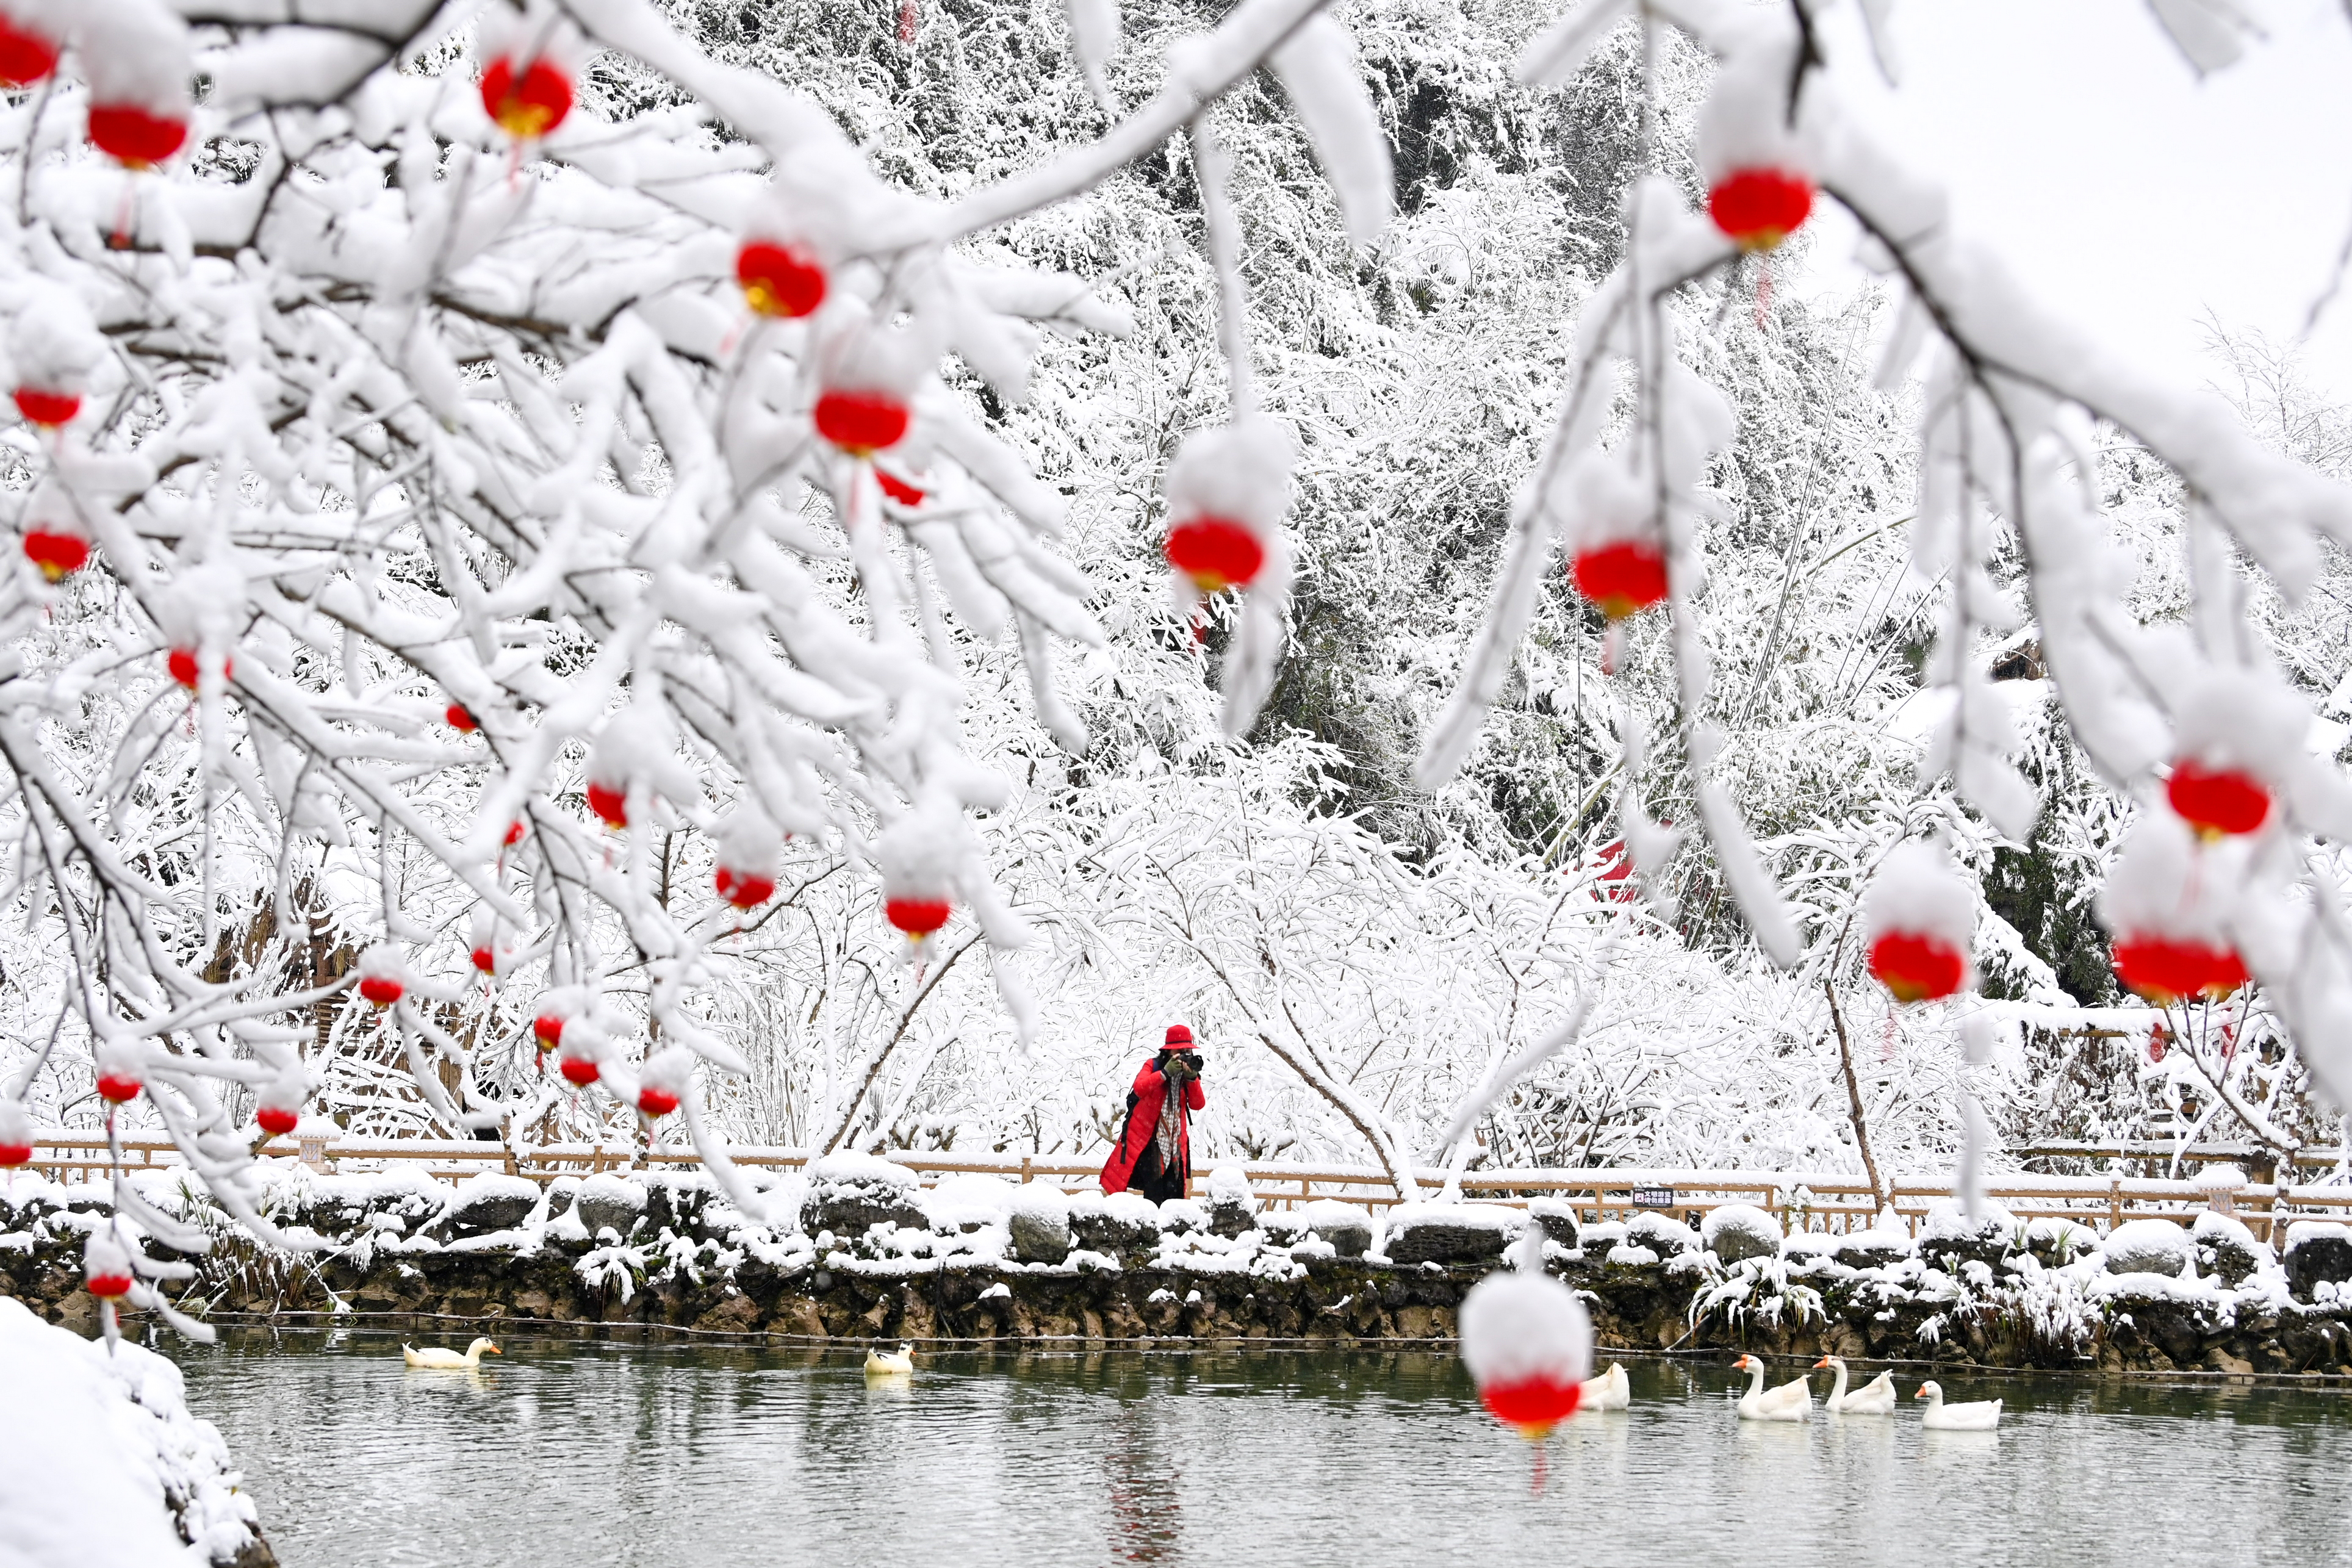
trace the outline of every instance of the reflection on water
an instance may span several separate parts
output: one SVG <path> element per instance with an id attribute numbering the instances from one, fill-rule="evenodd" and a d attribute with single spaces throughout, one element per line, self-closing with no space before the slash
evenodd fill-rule
<path id="1" fill-rule="evenodd" d="M 508 1360 L 467 1373 L 405 1370 L 395 1337 L 240 1334 L 216 1350 L 183 1352 L 193 1407 L 222 1426 L 287 1568 L 542 1568 L 877 1564 L 1312 1564 L 1543 1563 L 1708 1568 L 1782 1563 L 2288 1564 L 2352 1562 L 2352 1514 L 2341 1502 L 2352 1431 L 2342 1394 L 2298 1390 L 1943 1378 L 1952 1399 L 2000 1396 L 2009 1403 L 1998 1434 L 1926 1432 L 1916 1416 L 1740 1424 L 1731 1405 L 1746 1381 L 1727 1369 L 1631 1362 L 1633 1409 L 1579 1417 L 1553 1437 L 1540 1479 L 1527 1446 L 1484 1418 L 1452 1358 L 1415 1354 L 977 1354 L 923 1359 L 911 1384 L 866 1383 L 856 1353 L 502 1340 Z"/>

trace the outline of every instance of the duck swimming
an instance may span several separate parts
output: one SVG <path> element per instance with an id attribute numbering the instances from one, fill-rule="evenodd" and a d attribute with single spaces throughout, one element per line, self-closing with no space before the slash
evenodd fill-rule
<path id="1" fill-rule="evenodd" d="M 421 1351 L 404 1344 L 404 1363 L 409 1368 L 452 1370 L 476 1370 L 483 1353 L 502 1354 L 498 1345 L 487 1337 L 477 1337 L 462 1355 L 446 1348 L 431 1346 Z"/>

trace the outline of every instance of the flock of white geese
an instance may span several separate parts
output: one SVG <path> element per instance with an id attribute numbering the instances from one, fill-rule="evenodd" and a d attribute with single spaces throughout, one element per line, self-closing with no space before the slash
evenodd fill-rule
<path id="1" fill-rule="evenodd" d="M 1814 1403 L 1808 1376 L 1768 1389 L 1766 1363 L 1755 1355 L 1743 1354 L 1734 1366 L 1750 1374 L 1750 1389 L 1737 1402 L 1739 1419 L 1764 1422 L 1799 1422 L 1810 1419 Z M 1844 1359 L 1832 1354 L 1817 1362 L 1813 1370 L 1830 1369 L 1833 1374 L 1833 1385 L 1822 1408 L 1840 1416 L 1892 1416 L 1898 1405 L 1891 1369 L 1858 1388 L 1849 1390 L 1849 1371 Z M 1927 1402 L 1921 1424 L 1931 1430 L 1989 1431 L 1998 1427 L 2003 1403 L 1998 1400 L 1946 1405 L 1939 1384 L 1925 1381 L 1913 1397 Z M 1580 1408 L 1591 1411 L 1622 1411 L 1631 1406 L 1630 1383 L 1621 1364 L 1612 1363 L 1606 1372 L 1583 1383 Z M 446 1349 L 402 1347 L 406 1367 L 439 1370 L 474 1370 L 483 1353 L 499 1354 L 499 1347 L 487 1338 L 478 1338 L 462 1354 Z M 895 1353 L 870 1348 L 862 1370 L 870 1382 L 894 1382 L 909 1377 L 913 1370 L 912 1345 L 902 1343 Z"/>

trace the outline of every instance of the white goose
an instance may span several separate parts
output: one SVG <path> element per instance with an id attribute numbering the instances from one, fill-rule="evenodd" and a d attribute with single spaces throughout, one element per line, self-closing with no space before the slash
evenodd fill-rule
<path id="1" fill-rule="evenodd" d="M 1874 1380 L 1851 1393 L 1847 1391 L 1849 1370 L 1843 1357 L 1826 1356 L 1815 1363 L 1815 1369 L 1829 1368 L 1834 1372 L 1833 1388 L 1824 1402 L 1824 1410 L 1832 1414 L 1860 1415 L 1892 1415 L 1896 1406 L 1897 1394 L 1892 1380 L 1891 1369 L 1881 1372 Z"/>
<path id="2" fill-rule="evenodd" d="M 1743 1354 L 1734 1366 L 1751 1373 L 1751 1389 L 1738 1401 L 1738 1415 L 1742 1420 L 1799 1422 L 1809 1419 L 1811 1403 L 1809 1383 L 1804 1377 L 1769 1390 L 1765 1386 L 1766 1364 L 1753 1354 Z"/>
<path id="3" fill-rule="evenodd" d="M 498 1344 L 486 1337 L 474 1339 L 464 1354 L 442 1347 L 428 1347 L 420 1351 L 404 1344 L 404 1364 L 410 1368 L 446 1370 L 477 1370 L 483 1353 L 502 1354 Z"/>
<path id="4" fill-rule="evenodd" d="M 2003 1402 L 1997 1400 L 1945 1405 L 1940 1385 L 1932 1380 L 1924 1383 L 1914 1397 L 1929 1401 L 1921 1424 L 1927 1429 L 1963 1431 L 1990 1431 L 1998 1428 Z"/>
<path id="5" fill-rule="evenodd" d="M 913 1370 L 911 1344 L 902 1342 L 897 1352 L 885 1352 L 870 1347 L 864 1364 L 865 1375 L 870 1379 L 898 1378 L 910 1376 Z"/>
<path id="6" fill-rule="evenodd" d="M 1630 1383 L 1621 1364 L 1612 1362 L 1605 1373 L 1581 1384 L 1580 1408 L 1591 1411 L 1623 1411 L 1630 1407 Z"/>

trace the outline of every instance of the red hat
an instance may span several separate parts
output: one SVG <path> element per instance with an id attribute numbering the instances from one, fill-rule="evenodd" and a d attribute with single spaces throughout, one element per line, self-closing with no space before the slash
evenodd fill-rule
<path id="1" fill-rule="evenodd" d="M 1162 1048 L 1171 1048 L 1180 1046 L 1192 1047 L 1194 1043 L 1192 1035 L 1188 1026 L 1182 1024 L 1169 1026 Z"/>

